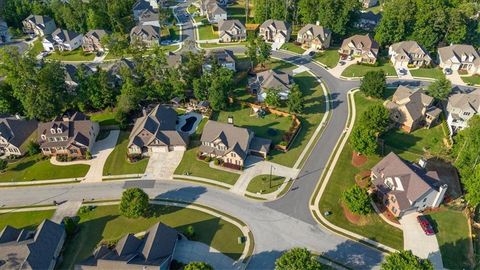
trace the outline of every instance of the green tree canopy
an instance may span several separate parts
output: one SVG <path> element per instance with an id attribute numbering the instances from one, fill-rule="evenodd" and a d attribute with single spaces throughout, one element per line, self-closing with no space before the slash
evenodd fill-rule
<path id="1" fill-rule="evenodd" d="M 135 218 L 144 217 L 148 214 L 149 210 L 149 198 L 147 194 L 143 190 L 139 188 L 127 188 L 122 194 L 121 203 L 120 201 L 119 210 L 122 215 L 129 218 Z"/>
<path id="2" fill-rule="evenodd" d="M 361 82 L 360 91 L 362 91 L 366 96 L 371 97 L 378 98 L 382 98 L 386 89 L 386 79 L 385 74 L 384 72 L 380 70 L 381 71 L 370 71 L 366 73 Z"/>
<path id="3" fill-rule="evenodd" d="M 204 262 L 189 262 L 184 268 L 184 270 L 213 270 L 213 267 L 210 265 Z"/>
<path id="4" fill-rule="evenodd" d="M 387 255 L 384 262 L 382 263 L 381 268 L 383 270 L 408 270 L 412 269 L 419 270 L 433 270 L 433 266 L 431 262 L 427 259 L 422 259 L 416 256 L 409 250 L 405 251 L 401 251 L 393 253 Z"/>
<path id="5" fill-rule="evenodd" d="M 435 98 L 436 99 L 441 101 L 446 100 L 452 89 L 452 84 L 447 78 L 443 77 L 439 79 L 438 79 L 429 85 L 427 90 L 428 94 Z"/>
<path id="6" fill-rule="evenodd" d="M 351 212 L 362 215 L 366 215 L 372 212 L 371 200 L 366 188 L 362 188 L 356 185 L 355 185 L 350 188 L 346 190 L 342 193 L 342 199 L 345 204 Z"/>
<path id="7" fill-rule="evenodd" d="M 292 113 L 302 113 L 302 112 L 304 108 L 304 100 L 303 95 L 298 85 L 294 84 L 288 96 L 287 104 L 289 112 Z"/>
<path id="8" fill-rule="evenodd" d="M 323 268 L 317 259 L 310 251 L 305 248 L 294 248 L 282 254 L 282 256 L 276 260 L 275 265 L 275 270 L 295 270 L 299 269 L 306 270 L 319 270 Z"/>
<path id="9" fill-rule="evenodd" d="M 276 107 L 280 106 L 280 98 L 278 89 L 272 88 L 266 90 L 266 95 L 265 100 L 264 100 L 267 105 L 272 107 Z"/>
<path id="10" fill-rule="evenodd" d="M 386 109 L 383 105 L 379 104 L 375 104 L 368 107 L 366 111 L 361 115 L 359 123 L 362 125 L 364 125 L 375 133 L 381 133 L 385 132 L 390 122 L 389 113 L 388 109 Z"/>
<path id="11" fill-rule="evenodd" d="M 353 149 L 358 153 L 366 155 L 371 155 L 375 154 L 377 147 L 376 136 L 375 131 L 370 130 L 367 126 L 363 125 L 355 125 L 349 137 L 349 141 Z"/>

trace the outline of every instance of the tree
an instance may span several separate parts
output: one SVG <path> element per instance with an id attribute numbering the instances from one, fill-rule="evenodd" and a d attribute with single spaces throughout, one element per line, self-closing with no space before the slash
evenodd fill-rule
<path id="1" fill-rule="evenodd" d="M 267 105 L 272 107 L 276 107 L 280 106 L 280 97 L 277 89 L 273 88 L 271 88 L 266 90 L 266 95 L 265 100 L 264 100 Z"/>
<path id="2" fill-rule="evenodd" d="M 267 43 L 260 37 L 258 37 L 256 41 L 258 50 L 258 53 L 256 58 L 259 64 L 263 67 L 266 62 L 270 60 L 271 54 L 271 45 Z"/>
<path id="3" fill-rule="evenodd" d="M 254 37 L 249 36 L 248 42 L 246 46 L 247 50 L 246 52 L 246 56 L 250 59 L 251 67 L 252 69 L 257 63 L 257 50 L 258 50 L 256 42 Z"/>
<path id="4" fill-rule="evenodd" d="M 436 80 L 428 86 L 428 94 L 435 98 L 436 99 L 442 101 L 446 99 L 451 91 L 452 87 L 451 83 L 446 77 L 442 77 L 442 78 Z"/>
<path id="5" fill-rule="evenodd" d="M 345 35 L 347 32 L 347 30 L 356 19 L 355 13 L 359 10 L 361 6 L 359 1 L 355 0 L 344 0 L 340 1 L 336 0 L 318 0 L 318 19 L 321 25 L 331 30 L 335 33 L 339 35 Z"/>
<path id="6" fill-rule="evenodd" d="M 364 125 L 375 133 L 381 133 L 385 132 L 390 122 L 389 111 L 383 105 L 379 104 L 375 104 L 368 107 L 366 111 L 361 115 L 359 123 L 362 125 Z"/>
<path id="7" fill-rule="evenodd" d="M 370 71 L 366 73 L 361 82 L 360 91 L 362 91 L 366 96 L 371 97 L 378 98 L 382 98 L 384 93 L 386 90 L 386 79 L 385 75 L 383 71 Z"/>
<path id="8" fill-rule="evenodd" d="M 213 270 L 213 267 L 210 265 L 204 262 L 189 262 L 184 268 L 184 270 Z"/>
<path id="9" fill-rule="evenodd" d="M 298 85 L 296 84 L 294 85 L 293 85 L 288 96 L 287 104 L 289 112 L 292 113 L 300 113 L 303 111 L 304 107 L 304 99 L 301 91 Z"/>
<path id="10" fill-rule="evenodd" d="M 116 56 L 122 57 L 126 54 L 130 44 L 129 43 L 127 35 L 119 33 L 112 33 L 112 34 L 104 36 L 101 41 L 102 45 L 109 49 L 109 53 L 110 53 Z"/>
<path id="11" fill-rule="evenodd" d="M 8 84 L 4 82 L 0 82 L 0 114 L 11 114 L 20 113 L 22 109 L 20 105 L 18 100 L 14 97 L 14 95 L 12 87 Z"/>
<path id="12" fill-rule="evenodd" d="M 362 188 L 356 185 L 355 185 L 350 188 L 346 190 L 342 193 L 342 199 L 345 204 L 351 212 L 362 215 L 366 215 L 372 212 L 371 200 L 366 188 Z"/>
<path id="13" fill-rule="evenodd" d="M 352 131 L 349 140 L 352 147 L 356 152 L 361 154 L 368 155 L 366 156 L 375 154 L 377 147 L 375 131 L 370 130 L 367 126 L 359 124 L 355 126 Z"/>
<path id="14" fill-rule="evenodd" d="M 386 270 L 405 270 L 409 269 L 422 270 L 434 270 L 432 263 L 427 259 L 422 259 L 414 255 L 409 249 L 405 251 L 401 251 L 390 254 L 386 256 L 385 261 L 381 264 L 381 269 Z"/>
<path id="15" fill-rule="evenodd" d="M 148 214 L 149 208 L 149 198 L 147 194 L 143 190 L 139 188 L 127 188 L 122 194 L 121 203 L 120 201 L 119 210 L 122 215 L 128 218 L 133 218 L 144 217 Z"/>
<path id="16" fill-rule="evenodd" d="M 375 36 L 375 40 L 381 44 L 382 46 L 405 40 L 412 34 L 415 23 L 415 19 L 416 9 L 411 7 L 416 6 L 416 0 L 397 0 L 395 1 L 385 1 L 383 8 L 382 18 L 377 26 Z"/>
<path id="17" fill-rule="evenodd" d="M 298 269 L 307 270 L 318 270 L 323 268 L 317 259 L 310 251 L 305 248 L 294 248 L 282 254 L 282 256 L 276 260 L 275 265 L 275 270 L 294 270 Z"/>
<path id="18" fill-rule="evenodd" d="M 6 160 L 2 159 L 0 159 L 0 172 L 6 169 L 8 164 L 8 162 Z"/>
<path id="19" fill-rule="evenodd" d="M 315 22 L 318 20 L 319 12 L 319 1 L 317 0 L 299 0 L 298 5 L 298 12 L 301 18 L 301 21 L 305 24 Z"/>
<path id="20" fill-rule="evenodd" d="M 27 152 L 29 156 L 32 156 L 37 154 L 41 152 L 39 144 L 34 140 L 30 140 L 27 145 Z"/>
<path id="21" fill-rule="evenodd" d="M 447 1 L 441 0 L 423 0 L 421 1 L 416 1 L 416 10 L 415 25 L 413 29 L 412 38 L 431 52 L 435 51 L 439 42 L 444 39 L 449 22 L 447 18 L 447 13 L 448 9 L 446 5 Z"/>

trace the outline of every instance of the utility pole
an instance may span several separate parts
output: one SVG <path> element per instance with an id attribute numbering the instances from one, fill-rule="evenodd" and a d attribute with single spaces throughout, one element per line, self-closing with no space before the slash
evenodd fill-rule
<path id="1" fill-rule="evenodd" d="M 273 165 L 271 165 L 270 172 L 269 187 L 272 188 L 272 175 Z"/>

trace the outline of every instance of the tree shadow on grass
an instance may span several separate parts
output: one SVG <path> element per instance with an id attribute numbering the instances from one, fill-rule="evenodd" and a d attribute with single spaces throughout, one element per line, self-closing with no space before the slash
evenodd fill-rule
<path id="1" fill-rule="evenodd" d="M 440 251 L 442 255 L 442 259 L 444 267 L 448 269 L 473 269 L 474 257 L 472 253 L 469 248 L 470 244 L 469 239 L 462 238 L 456 241 L 443 244 L 440 247 Z M 429 254 L 429 258 L 436 254 Z"/>
<path id="2" fill-rule="evenodd" d="M 36 161 L 34 160 L 27 160 L 29 161 L 25 161 L 18 164 L 9 170 L 14 171 L 22 171 L 27 169 L 35 165 Z"/>

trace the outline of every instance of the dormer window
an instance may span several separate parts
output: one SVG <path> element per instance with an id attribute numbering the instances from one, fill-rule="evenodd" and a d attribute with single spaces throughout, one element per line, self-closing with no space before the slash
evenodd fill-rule
<path id="1" fill-rule="evenodd" d="M 62 133 L 62 129 L 61 128 L 57 128 L 57 131 L 58 133 Z"/>
<path id="2" fill-rule="evenodd" d="M 51 133 L 54 134 L 56 133 L 56 130 L 53 128 L 51 128 Z"/>
<path id="3" fill-rule="evenodd" d="M 41 134 L 41 138 L 42 140 L 46 140 L 46 138 L 45 134 Z"/>

